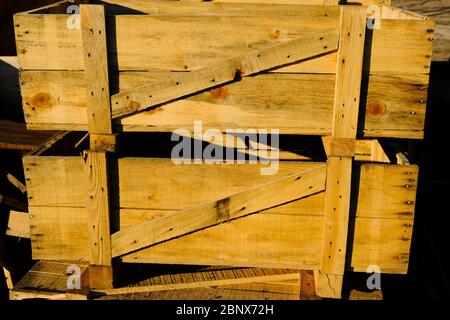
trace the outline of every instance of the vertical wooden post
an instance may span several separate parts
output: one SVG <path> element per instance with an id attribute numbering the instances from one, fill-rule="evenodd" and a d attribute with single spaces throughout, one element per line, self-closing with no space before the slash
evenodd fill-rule
<path id="1" fill-rule="evenodd" d="M 89 283 L 91 288 L 113 288 L 113 283 L 111 244 L 108 160 L 107 151 L 114 151 L 115 139 L 112 133 L 111 112 L 108 73 L 108 67 L 104 7 L 100 5 L 81 5 L 81 27 L 86 87 L 88 126 L 91 139 L 91 150 L 85 153 L 85 170 L 88 178 L 87 195 L 88 230 L 90 249 Z M 102 141 L 108 142 L 103 145 Z"/>
<path id="2" fill-rule="evenodd" d="M 331 298 L 341 298 L 346 253 L 349 217 L 353 153 L 357 131 L 361 84 L 366 22 L 366 12 L 364 8 L 359 6 L 342 6 L 341 10 L 340 25 L 340 36 L 338 54 L 334 103 L 333 126 L 329 150 L 334 150 L 328 154 L 327 169 L 327 177 L 325 197 L 324 228 L 321 267 L 315 274 L 316 291 L 319 296 Z"/>

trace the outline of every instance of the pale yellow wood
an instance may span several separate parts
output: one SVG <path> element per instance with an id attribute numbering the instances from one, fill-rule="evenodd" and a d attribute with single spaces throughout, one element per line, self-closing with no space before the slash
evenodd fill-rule
<path id="1" fill-rule="evenodd" d="M 322 273 L 337 275 L 342 275 L 345 268 L 345 262 L 347 242 L 347 234 L 349 219 L 351 178 L 352 162 L 352 158 L 348 157 L 343 158 L 329 157 L 327 163 L 327 177 L 325 197 L 324 222 L 324 233 L 322 255 L 322 264 L 321 269 Z"/>
<path id="2" fill-rule="evenodd" d="M 201 119 L 204 128 L 277 128 L 283 133 L 331 135 L 332 111 L 335 81 L 335 75 L 293 74 L 265 74 L 254 77 L 245 77 L 241 81 L 199 94 L 190 98 L 165 105 L 154 111 L 150 110 L 115 122 L 117 129 L 127 131 L 170 131 L 177 128 L 184 128 L 192 130 L 194 120 Z M 417 138 L 423 136 L 428 75 L 373 75 L 369 77 L 368 97 L 366 105 L 365 129 L 364 136 L 387 136 L 409 138 Z M 26 71 L 21 74 L 22 91 L 25 111 L 29 124 L 53 123 L 53 127 L 40 126 L 40 129 L 54 129 L 87 130 L 85 84 L 82 72 L 66 72 Z M 113 86 L 119 86 L 121 91 L 142 85 L 148 81 L 164 79 L 166 72 L 124 72 L 119 75 L 119 83 L 115 82 Z M 80 124 L 68 128 L 67 124 Z"/>
<path id="3" fill-rule="evenodd" d="M 12 290 L 14 286 L 13 283 L 10 271 L 5 267 L 3 265 L 2 270 L 3 274 L 4 272 L 4 276 L 6 281 L 6 285 L 9 290 Z"/>
<path id="4" fill-rule="evenodd" d="M 86 97 L 88 128 L 90 133 L 101 134 L 107 134 L 112 133 L 108 71 L 108 59 L 106 39 L 105 18 L 104 6 L 98 5 L 81 5 L 80 14 L 82 41 L 84 65 L 84 74 L 86 86 Z"/>
<path id="5" fill-rule="evenodd" d="M 390 161 L 389 157 L 386 154 L 383 148 L 379 142 L 379 141 L 375 139 L 376 140 L 372 140 L 371 151 L 371 156 L 370 160 L 374 162 L 380 162 L 389 163 Z"/>
<path id="6" fill-rule="evenodd" d="M 316 167 L 323 163 L 313 162 L 292 162 L 288 161 L 280 162 L 278 170 L 275 175 L 261 175 L 261 169 L 268 166 L 261 164 L 211 164 L 207 165 L 191 164 L 176 165 L 169 159 L 147 158 L 120 158 L 111 168 L 117 167 L 119 176 L 119 204 L 121 208 L 132 208 L 170 210 L 182 209 L 227 196 L 276 179 Z M 31 206 L 72 207 L 86 207 L 85 187 L 88 182 L 83 170 L 83 162 L 81 157 L 58 157 L 27 157 L 23 158 Z M 294 212 L 298 209 L 293 207 L 290 212 Z M 152 175 L 155 179 L 147 179 L 147 177 Z"/>
<path id="7" fill-rule="evenodd" d="M 361 87 L 362 71 L 364 52 L 366 21 L 366 9 L 358 6 L 343 6 L 341 12 L 339 46 L 337 64 L 335 93 L 334 100 L 332 138 L 355 138 L 357 129 Z"/>
<path id="8" fill-rule="evenodd" d="M 110 224 L 110 205 L 109 201 L 108 168 L 107 153 L 101 152 L 86 151 L 84 155 L 86 175 L 88 183 L 87 186 L 87 206 L 88 215 L 87 224 L 90 246 L 90 263 L 94 265 L 111 266 L 111 247 Z"/>
<path id="9" fill-rule="evenodd" d="M 111 288 L 113 284 L 112 273 L 111 239 L 110 220 L 109 171 L 107 151 L 116 148 L 103 149 L 95 144 L 95 140 L 90 143 L 96 148 L 84 153 L 85 169 L 88 181 L 87 188 L 87 207 L 88 217 L 87 222 L 90 252 L 90 262 L 89 275 L 90 287 L 97 288 Z M 86 97 L 88 130 L 90 134 L 112 135 L 111 109 L 110 105 L 108 56 L 106 39 L 105 10 L 103 5 L 80 5 L 80 12 L 81 30 L 84 66 L 84 75 L 86 86 Z"/>
<path id="10" fill-rule="evenodd" d="M 358 200 L 355 214 L 359 217 L 372 217 L 394 219 L 404 219 L 409 220 L 413 219 L 414 215 L 416 199 L 418 174 L 418 166 L 410 165 L 405 166 L 397 165 L 388 166 L 380 164 L 363 164 L 360 170 L 360 181 L 365 181 L 359 185 Z"/>
<path id="11" fill-rule="evenodd" d="M 215 61 L 242 53 L 242 44 L 247 44 L 246 52 L 258 44 L 274 42 L 273 35 L 279 34 L 278 40 L 284 41 L 321 28 L 337 27 L 339 23 L 339 6 L 316 6 L 310 7 L 286 5 L 274 6 L 250 4 L 201 4 L 200 10 L 189 4 L 190 9 L 168 1 L 153 5 L 153 15 L 121 15 L 115 17 L 117 38 L 118 64 L 120 70 L 141 70 L 160 69 L 184 71 L 197 69 Z M 20 68 L 25 69 L 48 69 L 81 70 L 83 65 L 80 30 L 67 29 L 67 15 L 16 15 L 14 19 L 16 27 L 16 38 Z M 373 30 L 372 48 L 370 72 L 419 73 L 429 73 L 432 43 L 426 30 L 435 26 L 432 21 L 387 19 L 382 21 L 383 28 Z M 326 64 L 329 73 L 335 73 L 335 66 L 327 60 L 334 57 L 326 57 L 323 64 L 316 64 L 321 70 Z M 163 6 L 168 7 L 159 14 L 168 18 L 162 19 L 154 14 Z M 198 13 L 187 13 L 191 11 L 203 11 L 203 16 Z M 113 21 L 107 19 L 107 24 L 112 27 Z M 297 72 L 295 64 L 289 71 Z M 150 52 L 147 47 L 159 48 Z M 220 8 L 216 14 L 213 8 Z M 114 42 L 110 37 L 107 42 Z M 216 16 L 222 15 L 219 21 Z M 209 17 L 204 13 L 209 11 Z M 208 46 L 201 45 L 208 42 Z"/>
<path id="12" fill-rule="evenodd" d="M 243 284 L 268 281 L 278 281 L 295 280 L 299 281 L 299 273 L 298 273 L 276 275 L 260 276 L 241 278 L 218 280 L 214 280 L 198 282 L 190 282 L 175 284 L 168 284 L 133 287 L 126 287 L 108 290 L 97 290 L 93 293 L 102 293 L 108 295 L 131 294 L 135 293 L 158 292 L 162 291 L 175 290 L 210 287 Z"/>
<path id="13" fill-rule="evenodd" d="M 166 80 L 159 82 L 153 82 L 131 90 L 121 92 L 111 97 L 112 113 L 112 118 L 127 116 L 154 106 L 225 83 L 237 80 L 243 76 L 249 76 L 256 73 L 330 52 L 337 49 L 337 39 L 338 33 L 336 29 L 323 30 L 287 41 L 238 56 L 218 61 L 201 69 L 187 73 L 174 73 Z"/>
<path id="14" fill-rule="evenodd" d="M 8 181 L 16 187 L 20 192 L 25 193 L 26 193 L 26 186 L 19 180 L 13 175 L 10 173 L 8 173 L 6 177 L 7 177 Z"/>
<path id="15" fill-rule="evenodd" d="M 181 166 L 173 165 L 169 159 L 153 159 L 123 158 L 117 164 L 120 174 L 119 178 L 120 208 L 139 208 L 151 212 L 161 212 L 186 208 L 242 191 L 258 184 L 266 183 L 275 178 L 280 178 L 299 171 L 313 168 L 318 163 L 282 161 L 276 176 L 260 176 L 261 165 L 206 165 L 186 164 Z M 357 211 L 357 216 L 379 218 L 399 219 L 413 215 L 418 172 L 418 167 L 380 164 L 362 164 L 359 170 L 359 189 Z M 85 207 L 84 186 L 88 183 L 83 171 L 83 161 L 77 157 L 24 157 L 24 164 L 30 198 L 30 207 L 38 206 Z M 279 207 L 277 211 L 281 213 L 322 215 L 323 206 L 323 196 L 312 196 L 301 201 L 308 201 L 308 206 L 297 206 L 296 202 Z M 154 175 L 156 179 L 143 179 L 150 175 Z"/>
<path id="16" fill-rule="evenodd" d="M 413 219 L 408 220 L 402 219 L 383 219 L 357 218 L 353 234 L 354 239 L 361 239 L 361 241 L 355 241 L 353 244 L 352 253 L 350 261 L 351 270 L 355 272 L 368 272 L 370 266 L 378 266 L 382 273 L 393 273 L 406 274 L 408 270 L 411 242 L 413 227 Z M 371 243 L 378 243 L 372 247 Z"/>
<path id="17" fill-rule="evenodd" d="M 261 213 L 209 228 L 151 247 L 123 257 L 125 262 L 176 264 L 223 265 L 237 266 L 303 268 L 308 269 L 320 268 L 321 237 L 323 220 L 322 216 L 269 213 Z M 44 236 L 32 236 L 33 241 L 33 258 L 49 260 L 74 259 L 89 260 L 89 249 L 86 231 L 80 229 L 85 226 L 87 217 L 84 208 L 72 208 L 32 207 L 33 217 L 32 221 L 36 234 L 44 232 Z M 121 209 L 121 223 L 123 227 L 147 221 L 143 210 L 138 211 L 129 209 Z M 78 241 L 72 241 L 74 236 Z"/>
<path id="18" fill-rule="evenodd" d="M 328 153 L 324 216 L 324 229 L 321 266 L 316 275 L 316 289 L 319 296 L 334 298 L 340 298 L 342 293 L 342 285 L 346 259 L 352 176 L 352 166 L 356 134 L 357 134 L 363 64 L 366 23 L 366 8 L 358 6 L 343 6 L 341 9 L 339 46 L 337 62 L 336 78 L 333 111 L 333 124 Z"/>
<path id="19" fill-rule="evenodd" d="M 29 214 L 27 213 L 15 211 L 10 210 L 9 215 L 8 224 L 7 226 L 6 235 L 24 238 L 30 238 L 30 227 Z"/>
<path id="20" fill-rule="evenodd" d="M 177 212 L 137 225 L 124 229 L 112 235 L 111 244 L 113 257 L 122 255 L 142 248 L 196 231 L 216 224 L 220 224 L 237 218 L 295 200 L 323 191 L 325 187 L 325 166 L 321 165 L 315 168 L 275 180 L 229 196 Z"/>
<path id="21" fill-rule="evenodd" d="M 81 263 L 77 261 L 37 261 L 31 268 L 14 287 L 10 292 L 10 300 L 36 299 L 57 300 L 87 300 L 87 292 L 82 290 L 69 290 L 67 287 L 68 276 L 68 271 L 73 272 L 77 266 L 80 272 L 80 286 L 84 289 L 85 285 L 83 277 L 87 267 L 86 263 Z"/>
<path id="22" fill-rule="evenodd" d="M 323 298 L 341 298 L 341 292 L 343 283 L 343 279 L 342 275 L 338 275 L 322 273 L 320 270 L 314 270 L 314 279 L 316 291 L 317 295 Z"/>
<path id="23" fill-rule="evenodd" d="M 124 262 L 147 263 L 217 265 L 293 268 L 311 270 L 320 268 L 323 226 L 323 216 L 306 216 L 291 214 L 257 214 L 196 232 L 122 257 Z M 410 241 L 401 240 L 405 231 L 409 232 L 413 228 L 404 226 L 409 221 L 392 219 L 357 218 L 352 254 L 350 268 L 356 272 L 366 272 L 370 264 L 378 264 L 383 273 L 407 273 Z M 85 226 L 87 217 L 84 208 L 73 208 L 31 207 L 33 228 L 37 234 L 45 235 L 33 237 L 33 258 L 49 260 L 73 259 L 89 261 L 89 248 Z M 127 210 L 121 210 L 121 215 L 124 225 L 129 225 Z M 145 222 L 145 214 L 139 219 L 133 218 L 132 224 Z"/>

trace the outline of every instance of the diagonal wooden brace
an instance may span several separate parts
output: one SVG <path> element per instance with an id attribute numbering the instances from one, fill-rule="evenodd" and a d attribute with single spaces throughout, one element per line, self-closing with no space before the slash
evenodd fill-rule
<path id="1" fill-rule="evenodd" d="M 112 257 L 120 256 L 139 249 L 215 225 L 292 201 L 323 191 L 325 187 L 325 178 L 326 168 L 324 164 L 317 167 L 281 178 L 226 197 L 170 214 L 163 217 L 126 228 L 112 235 Z"/>
<path id="2" fill-rule="evenodd" d="M 325 197 L 324 227 L 322 251 L 321 268 L 315 272 L 315 283 L 318 296 L 330 298 L 341 298 L 343 279 L 345 267 L 350 205 L 352 165 L 356 140 L 363 62 L 366 22 L 366 11 L 364 7 L 356 6 L 343 6 L 341 10 L 339 46 L 337 64 L 332 133 L 331 137 L 323 139 L 325 147 L 328 151 L 327 174 Z"/>
<path id="3" fill-rule="evenodd" d="M 278 44 L 208 65 L 201 69 L 195 71 L 179 73 L 174 73 L 166 80 L 151 83 L 131 90 L 123 91 L 111 97 L 112 113 L 113 118 L 129 116 L 137 112 L 210 88 L 229 82 L 238 80 L 242 76 L 247 76 L 264 71 L 334 51 L 337 49 L 339 29 L 331 29 L 314 32 L 299 38 Z"/>

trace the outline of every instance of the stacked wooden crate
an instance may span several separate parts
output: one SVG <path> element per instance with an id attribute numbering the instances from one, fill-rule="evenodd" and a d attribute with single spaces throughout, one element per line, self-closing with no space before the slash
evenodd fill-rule
<path id="1" fill-rule="evenodd" d="M 433 20 L 386 6 L 379 7 L 379 19 L 373 23 L 368 7 L 356 5 L 299 5 L 302 1 L 289 1 L 285 4 L 148 1 L 105 1 L 99 5 L 81 5 L 80 24 L 77 28 L 77 17 L 66 13 L 72 3 L 64 2 L 35 11 L 14 15 L 24 112 L 29 129 L 89 131 L 89 144 L 82 140 L 63 153 L 52 144 L 38 154 L 24 157 L 24 166 L 28 192 L 33 259 L 42 260 L 78 260 L 89 262 L 90 287 L 105 291 L 113 287 L 113 266 L 116 260 L 127 263 L 184 264 L 315 270 L 315 288 L 320 297 L 341 297 L 344 271 L 365 272 L 375 265 L 381 273 L 407 273 L 414 215 L 418 169 L 396 151 L 388 152 L 380 138 L 422 139 L 434 27 Z M 203 129 L 234 130 L 278 130 L 282 141 L 294 142 L 280 149 L 279 169 L 273 176 L 259 174 L 263 164 L 174 164 L 170 158 L 161 158 L 160 148 L 170 144 L 170 132 L 182 128 L 193 131 L 194 121 L 202 121 Z M 240 152 L 252 153 L 247 141 L 241 141 Z M 139 157 L 132 151 L 132 143 L 139 144 Z M 314 154 L 312 144 L 324 150 Z"/>

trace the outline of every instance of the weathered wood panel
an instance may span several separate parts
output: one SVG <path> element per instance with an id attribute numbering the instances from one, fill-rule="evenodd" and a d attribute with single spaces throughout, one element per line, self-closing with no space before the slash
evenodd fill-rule
<path id="1" fill-rule="evenodd" d="M 242 54 L 267 43 L 292 39 L 301 34 L 306 34 L 310 31 L 337 27 L 339 23 L 339 7 L 326 7 L 322 8 L 286 5 L 257 5 L 254 11 L 255 5 L 229 4 L 209 4 L 220 5 L 219 14 L 206 14 L 210 8 L 201 3 L 197 13 L 138 15 L 120 15 L 107 19 L 107 29 L 113 31 L 108 33 L 108 41 L 112 46 L 110 53 L 111 61 L 115 61 L 120 70 L 142 70 L 159 69 L 184 71 L 198 69 L 220 59 Z M 20 67 L 24 69 L 48 69 L 83 70 L 80 30 L 66 28 L 68 15 L 53 15 L 33 14 L 33 15 L 15 15 L 17 47 Z M 409 20 L 383 19 L 381 29 L 374 29 L 370 45 L 371 51 L 369 68 L 371 72 L 416 73 L 428 73 L 431 57 L 432 41 L 427 30 L 435 28 L 432 20 Z M 291 67 L 285 71 L 298 72 L 303 67 L 299 64 Z M 178 3 L 173 4 L 165 3 L 164 6 L 173 6 L 175 13 Z M 334 67 L 327 72 L 335 73 Z M 243 6 L 236 11 L 236 6 Z M 248 6 L 248 10 L 242 10 Z"/>
<path id="2" fill-rule="evenodd" d="M 245 78 L 241 81 L 215 89 L 132 116 L 126 119 L 115 121 L 124 131 L 134 130 L 169 131 L 178 128 L 192 128 L 194 120 L 202 120 L 204 128 L 277 128 L 282 132 L 331 135 L 335 75 L 294 74 L 265 74 L 255 77 Z M 423 132 L 427 94 L 428 75 L 370 75 L 367 93 L 362 96 L 362 106 L 366 105 L 365 120 L 365 136 L 394 136 L 414 138 L 422 138 Z M 42 71 L 26 71 L 21 74 L 22 91 L 25 115 L 28 124 L 50 124 L 57 128 L 70 124 L 86 131 L 87 127 L 85 84 L 82 72 Z M 163 72 L 123 72 L 118 79 L 112 79 L 112 86 L 124 90 L 144 84 L 148 81 L 162 79 L 167 75 Z"/>

